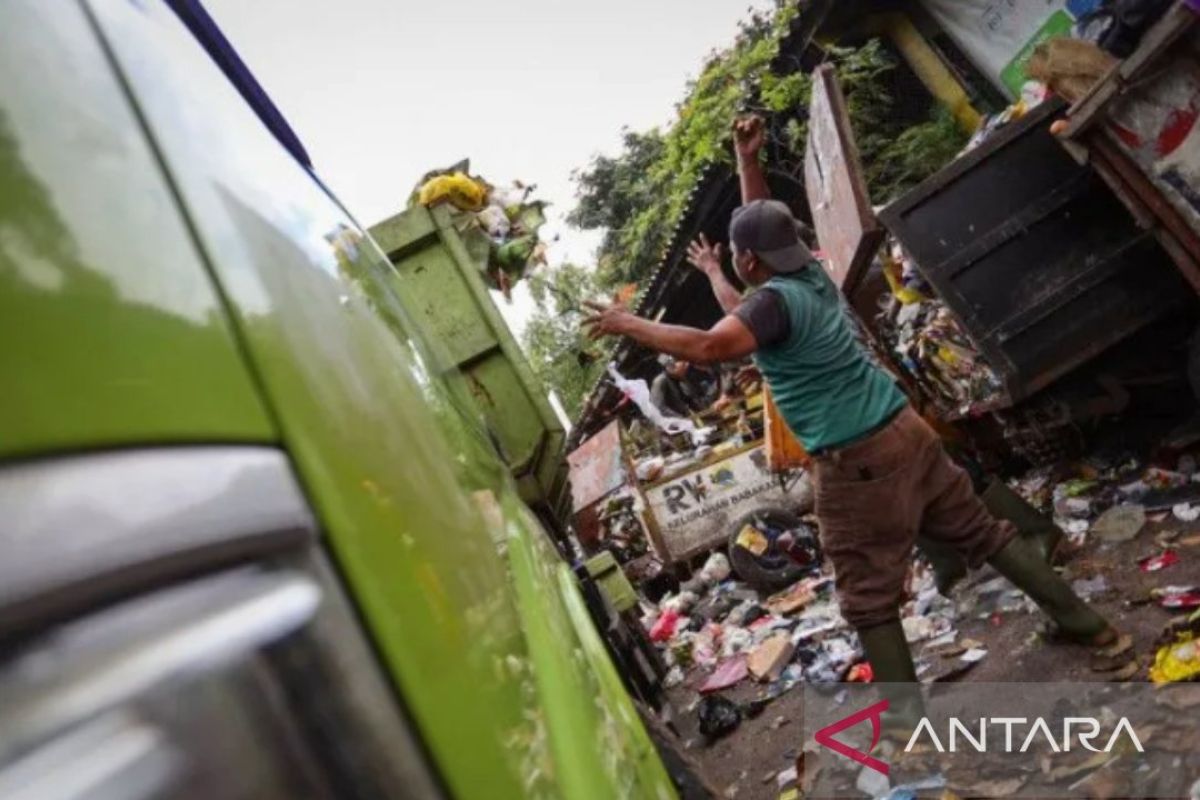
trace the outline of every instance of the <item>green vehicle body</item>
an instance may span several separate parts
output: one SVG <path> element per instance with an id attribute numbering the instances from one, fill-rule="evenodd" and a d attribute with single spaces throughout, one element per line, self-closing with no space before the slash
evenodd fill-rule
<path id="1" fill-rule="evenodd" d="M 157 2 L 8 0 L 0 9 L 0 285 L 0 465 L 56 460 L 87 452 L 200 445 L 258 445 L 284 451 L 320 525 L 322 541 L 436 777 L 448 795 L 461 798 L 670 798 L 676 792 L 587 613 L 575 579 L 493 448 L 464 381 L 446 378 L 463 356 L 422 338 L 401 278 L 383 252 L 329 192 L 281 147 L 167 7 Z M 526 451 L 518 453 L 530 480 L 547 492 L 556 488 L 553 470 Z M 538 423 L 505 446 L 555 435 L 541 400 L 529 397 Z M 504 390 L 529 395 L 520 381 Z"/>

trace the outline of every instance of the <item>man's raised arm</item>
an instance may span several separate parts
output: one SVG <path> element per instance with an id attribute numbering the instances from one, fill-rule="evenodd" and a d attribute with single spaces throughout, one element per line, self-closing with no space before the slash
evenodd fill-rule
<path id="1" fill-rule="evenodd" d="M 736 119 L 733 126 L 734 144 L 743 205 L 755 200 L 771 198 L 770 190 L 766 181 L 759 158 L 759 153 L 763 145 L 765 137 L 764 120 L 756 115 Z"/>

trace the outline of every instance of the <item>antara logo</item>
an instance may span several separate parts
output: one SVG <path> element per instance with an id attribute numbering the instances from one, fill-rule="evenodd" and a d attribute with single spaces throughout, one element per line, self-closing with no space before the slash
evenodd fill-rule
<path id="1" fill-rule="evenodd" d="M 1133 727 L 1125 716 L 1120 718 L 1102 748 L 1092 745 L 1095 740 L 1102 738 L 1100 721 L 1091 717 L 1067 717 L 1063 719 L 1061 740 L 1055 738 L 1045 718 L 1003 717 L 978 718 L 974 731 L 958 717 L 949 717 L 946 737 L 939 737 L 928 717 L 922 717 L 903 750 L 909 753 L 924 737 L 939 752 L 960 753 L 968 748 L 959 746 L 960 736 L 974 752 L 1025 753 L 1038 737 L 1044 739 L 1054 752 L 1070 752 L 1074 741 L 1087 750 L 1094 752 L 1111 752 L 1124 735 L 1138 752 L 1145 751 Z M 889 775 L 889 765 L 870 754 L 879 742 L 882 726 L 882 714 L 889 709 L 889 701 L 885 699 L 817 731 L 814 737 L 817 743 L 884 775 Z M 834 738 L 839 733 L 869 719 L 872 727 L 872 741 L 866 753 Z M 993 748 L 988 747 L 988 730 L 995 727 L 1003 728 L 1002 748 L 993 735 Z M 1014 738 L 1014 729 L 1018 726 L 1028 726 L 1028 734 Z M 943 746 L 943 738 L 949 746 Z"/>

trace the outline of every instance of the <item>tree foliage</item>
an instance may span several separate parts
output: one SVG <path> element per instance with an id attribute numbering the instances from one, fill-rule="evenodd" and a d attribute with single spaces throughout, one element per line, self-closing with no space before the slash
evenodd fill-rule
<path id="1" fill-rule="evenodd" d="M 783 38 L 804 4 L 795 0 L 777 0 L 773 10 L 750 13 L 730 47 L 709 55 L 699 76 L 690 83 L 672 124 L 666 130 L 623 131 L 621 151 L 616 156 L 598 155 L 574 174 L 578 201 L 567 222 L 581 228 L 605 230 L 594 271 L 569 265 L 536 278 L 540 310 L 526 332 L 525 343 L 539 376 L 558 391 L 568 411 L 574 415 L 601 366 L 577 359 L 583 341 L 577 329 L 578 316 L 560 305 L 562 298 L 585 294 L 609 294 L 628 283 L 642 285 L 655 269 L 686 209 L 690 193 L 704 170 L 714 162 L 731 163 L 730 128 L 735 115 L 752 109 L 768 116 L 769 150 L 775 167 L 800 174 L 807 134 L 807 112 L 813 82 L 800 70 L 779 75 L 771 71 Z M 870 40 L 856 47 L 827 47 L 826 60 L 834 65 L 846 102 L 873 202 L 885 203 L 944 165 L 966 142 L 950 115 L 940 111 L 916 125 L 899 118 L 892 85 L 897 62 L 880 40 Z"/>
<path id="2" fill-rule="evenodd" d="M 557 393 L 568 415 L 575 417 L 603 368 L 603 362 L 594 352 L 597 348 L 590 343 L 580 327 L 583 317 L 583 301 L 597 296 L 593 270 L 571 264 L 563 265 L 536 272 L 528 279 L 529 290 L 538 307 L 524 330 L 523 346 L 536 376 Z"/>

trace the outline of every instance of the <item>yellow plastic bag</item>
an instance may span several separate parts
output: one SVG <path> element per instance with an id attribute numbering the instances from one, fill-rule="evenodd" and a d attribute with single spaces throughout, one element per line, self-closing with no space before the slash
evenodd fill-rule
<path id="1" fill-rule="evenodd" d="M 422 185 L 418 192 L 418 202 L 426 207 L 442 202 L 449 202 L 457 208 L 464 211 L 480 211 L 485 207 L 488 191 L 487 186 L 461 172 L 455 172 L 449 175 L 442 175 L 432 178 Z"/>
<path id="2" fill-rule="evenodd" d="M 1200 675 L 1200 643 L 1192 639 L 1191 634 L 1185 634 L 1175 643 L 1162 647 L 1157 653 L 1149 674 L 1152 681 L 1156 684 L 1160 684 L 1190 680 Z"/>

